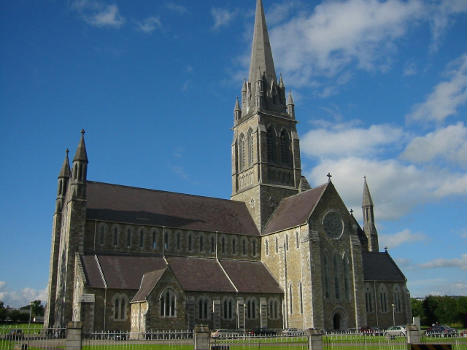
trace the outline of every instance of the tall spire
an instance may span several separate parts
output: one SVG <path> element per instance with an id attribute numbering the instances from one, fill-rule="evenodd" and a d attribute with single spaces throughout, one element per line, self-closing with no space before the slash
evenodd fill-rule
<path id="1" fill-rule="evenodd" d="M 81 138 L 77 149 L 73 160 L 74 162 L 77 161 L 82 161 L 87 163 L 88 161 L 87 155 L 84 138 L 85 131 L 83 128 L 81 131 Z"/>
<path id="2" fill-rule="evenodd" d="M 253 83 L 260 79 L 262 75 L 258 76 L 258 71 L 266 76 L 270 80 L 276 80 L 276 75 L 274 65 L 265 18 L 262 0 L 257 0 L 254 30 L 249 75 L 249 82 Z"/>
<path id="3" fill-rule="evenodd" d="M 374 205 L 370 193 L 366 179 L 364 176 L 364 182 L 363 195 L 362 206 L 364 226 L 363 229 L 368 240 L 368 250 L 371 252 L 378 252 L 379 250 L 378 234 L 375 226 L 374 211 Z"/>
<path id="4" fill-rule="evenodd" d="M 372 200 L 371 196 L 366 179 L 366 176 L 364 176 L 364 185 L 363 194 L 362 207 L 372 206 L 374 205 Z"/>

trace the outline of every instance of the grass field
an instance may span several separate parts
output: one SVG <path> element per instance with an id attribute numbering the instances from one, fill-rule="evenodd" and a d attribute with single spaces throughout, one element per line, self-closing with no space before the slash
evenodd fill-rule
<path id="1" fill-rule="evenodd" d="M 30 323 L 32 324 L 24 323 L 21 323 L 17 324 L 0 324 L 0 334 L 7 334 L 10 330 L 15 329 L 22 329 L 24 334 L 28 334 L 40 332 L 43 328 L 43 324 L 37 323 Z"/>

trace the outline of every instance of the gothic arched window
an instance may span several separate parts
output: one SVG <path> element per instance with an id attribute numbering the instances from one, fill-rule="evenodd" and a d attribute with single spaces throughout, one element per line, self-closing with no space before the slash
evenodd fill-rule
<path id="1" fill-rule="evenodd" d="M 144 230 L 142 227 L 139 232 L 139 244 L 140 248 L 143 248 L 144 246 Z"/>
<path id="2" fill-rule="evenodd" d="M 126 315 L 127 299 L 125 295 L 122 295 L 118 294 L 114 296 L 113 307 L 113 316 L 114 320 L 119 321 L 125 320 L 126 319 Z"/>
<path id="3" fill-rule="evenodd" d="M 234 302 L 232 298 L 226 298 L 223 300 L 222 309 L 222 315 L 223 319 L 228 320 L 229 320 L 233 319 L 234 315 Z"/>
<path id="4" fill-rule="evenodd" d="M 370 286 L 366 286 L 365 291 L 365 292 L 366 312 L 369 313 L 373 312 L 373 301 L 372 292 Z"/>
<path id="5" fill-rule="evenodd" d="M 402 312 L 401 293 L 399 286 L 396 285 L 393 290 L 393 301 L 395 309 L 395 312 Z"/>
<path id="6" fill-rule="evenodd" d="M 268 307 L 269 314 L 269 318 L 272 319 L 277 319 L 280 317 L 279 310 L 279 302 L 275 297 L 274 299 L 270 299 L 268 304 L 269 308 Z"/>
<path id="7" fill-rule="evenodd" d="M 202 320 L 206 320 L 209 318 L 210 314 L 210 310 L 209 305 L 210 307 L 209 299 L 205 297 L 200 297 L 198 300 L 198 319 Z"/>
<path id="8" fill-rule="evenodd" d="M 247 254 L 246 247 L 246 240 L 244 239 L 242 239 L 242 254 L 245 255 Z"/>
<path id="9" fill-rule="evenodd" d="M 248 166 L 251 166 L 253 163 L 253 132 L 251 128 L 248 130 L 247 139 L 248 158 Z"/>
<path id="10" fill-rule="evenodd" d="M 268 161 L 270 162 L 274 162 L 276 161 L 275 150 L 275 134 L 273 129 L 271 128 L 270 127 L 267 131 L 267 136 L 266 134 L 267 142 L 267 149 Z"/>
<path id="11" fill-rule="evenodd" d="M 128 248 L 131 247 L 132 236 L 132 232 L 131 228 L 127 228 L 127 246 Z"/>
<path id="12" fill-rule="evenodd" d="M 153 230 L 152 235 L 152 248 L 155 249 L 157 248 L 157 237 L 156 232 L 157 231 Z"/>
<path id="13" fill-rule="evenodd" d="M 200 252 L 201 251 L 205 250 L 204 249 L 204 236 L 201 232 L 199 239 Z"/>
<path id="14" fill-rule="evenodd" d="M 190 252 L 193 248 L 192 235 L 190 232 L 188 235 L 188 249 Z"/>
<path id="15" fill-rule="evenodd" d="M 336 254 L 334 257 L 333 266 L 334 264 L 334 280 L 335 294 L 335 298 L 338 299 L 340 298 L 340 294 L 339 277 L 338 258 Z"/>
<path id="16" fill-rule="evenodd" d="M 379 304 L 381 312 L 388 312 L 387 297 L 387 291 L 386 289 L 382 284 L 379 289 Z"/>
<path id="17" fill-rule="evenodd" d="M 246 318 L 249 319 L 256 319 L 256 300 L 255 298 L 251 298 L 247 300 L 247 313 Z"/>
<path id="18" fill-rule="evenodd" d="M 325 293 L 325 297 L 328 298 L 329 298 L 329 270 L 328 261 L 326 256 L 325 254 L 323 258 L 324 268 L 324 277 Z"/>
<path id="19" fill-rule="evenodd" d="M 280 146 L 281 158 L 281 162 L 286 164 L 290 164 L 291 157 L 290 154 L 290 139 L 288 134 L 286 130 L 282 130 L 281 134 L 280 135 Z"/>
<path id="20" fill-rule="evenodd" d="M 176 296 L 172 289 L 168 288 L 169 289 L 164 290 L 161 295 L 160 298 L 160 316 L 163 317 L 175 317 L 176 315 Z"/>
<path id="21" fill-rule="evenodd" d="M 252 245 L 252 255 L 255 256 L 256 256 L 257 252 L 256 251 L 256 242 L 253 238 Z"/>
<path id="22" fill-rule="evenodd" d="M 349 264 L 347 260 L 344 255 L 344 257 L 342 261 L 344 271 L 344 295 L 347 300 L 350 300 L 349 278 Z"/>
<path id="23" fill-rule="evenodd" d="M 107 229 L 106 225 L 103 222 L 100 226 L 99 233 L 99 241 L 100 245 L 104 245 L 105 240 L 105 236 Z"/>
<path id="24" fill-rule="evenodd" d="M 116 248 L 118 246 L 119 242 L 119 231 L 117 226 L 114 226 L 113 229 L 113 244 Z"/>
<path id="25" fill-rule="evenodd" d="M 243 134 L 243 132 L 240 136 L 239 141 L 239 166 L 240 170 L 243 170 L 245 167 L 245 138 Z"/>
<path id="26" fill-rule="evenodd" d="M 234 236 L 232 239 L 232 254 L 234 254 L 234 256 L 237 252 L 237 240 Z"/>

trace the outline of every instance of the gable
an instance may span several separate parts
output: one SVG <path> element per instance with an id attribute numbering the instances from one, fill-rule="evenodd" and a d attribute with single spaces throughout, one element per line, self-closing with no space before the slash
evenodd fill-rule
<path id="1" fill-rule="evenodd" d="M 328 183 L 286 198 L 282 199 L 277 208 L 273 213 L 267 223 L 262 233 L 264 234 L 268 234 L 280 231 L 306 223 L 310 215 L 313 211 L 327 187 L 328 187 Z"/>
<path id="2" fill-rule="evenodd" d="M 363 252 L 362 255 L 363 264 L 364 280 L 367 281 L 382 281 L 405 282 L 406 278 L 397 265 L 387 252 Z"/>

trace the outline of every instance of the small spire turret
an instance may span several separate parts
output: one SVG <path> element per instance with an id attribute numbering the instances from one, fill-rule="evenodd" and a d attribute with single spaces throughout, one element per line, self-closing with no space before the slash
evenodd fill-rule
<path id="1" fill-rule="evenodd" d="M 80 198 L 84 198 L 86 193 L 87 169 L 88 160 L 84 137 L 85 131 L 83 128 L 81 131 L 81 138 L 73 160 L 72 174 L 73 196 Z"/>
<path id="2" fill-rule="evenodd" d="M 292 95 L 292 92 L 289 92 L 288 98 L 287 101 L 287 111 L 290 117 L 290 118 L 295 119 L 295 114 L 294 103 Z"/>
<path id="3" fill-rule="evenodd" d="M 70 168 L 68 155 L 69 151 L 70 150 L 66 149 L 66 153 L 64 161 L 58 176 L 58 185 L 57 192 L 56 209 L 55 207 L 56 213 L 60 211 L 63 205 L 63 200 L 66 194 L 68 186 L 68 181 L 70 177 L 71 173 Z"/>
<path id="4" fill-rule="evenodd" d="M 235 122 L 236 122 L 241 119 L 241 110 L 239 105 L 239 101 L 238 97 L 236 97 L 236 101 L 234 109 L 234 118 Z"/>
<path id="5" fill-rule="evenodd" d="M 365 176 L 364 179 L 363 197 L 362 202 L 362 207 L 364 224 L 363 229 L 368 239 L 368 250 L 371 252 L 379 252 L 378 234 L 375 226 L 374 213 L 374 206 Z"/>

